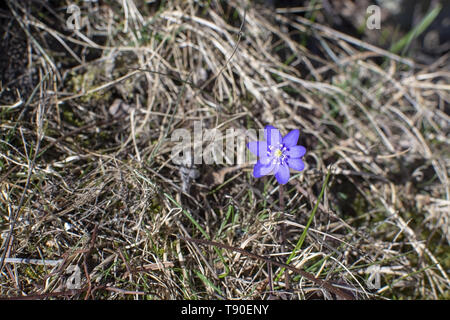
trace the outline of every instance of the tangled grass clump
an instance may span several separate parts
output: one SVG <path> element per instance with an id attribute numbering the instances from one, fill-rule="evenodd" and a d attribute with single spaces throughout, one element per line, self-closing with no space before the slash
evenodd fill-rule
<path id="1" fill-rule="evenodd" d="M 80 5 L 84 23 L 79 31 L 66 29 L 66 0 L 51 8 L 39 1 L 21 2 L 9 0 L 0 18 L 2 39 L 9 39 L 8 46 L 22 42 L 22 55 L 11 55 L 7 58 L 26 57 L 19 65 L 22 79 L 2 79 L 0 122 L 0 228 L 2 233 L 0 295 L 4 297 L 123 299 L 266 299 L 273 296 L 290 299 L 333 299 L 341 297 L 290 269 L 290 277 L 275 278 L 282 268 L 257 258 L 262 256 L 284 264 L 304 231 L 306 237 L 300 250 L 289 263 L 357 299 L 448 299 L 449 240 L 449 91 L 448 54 L 427 67 L 362 41 L 305 17 L 277 12 L 253 2 L 227 1 L 165 1 L 160 4 L 147 4 L 132 0 Z M 173 130 L 181 128 L 193 130 L 194 121 L 201 121 L 205 129 L 260 129 L 271 123 L 284 134 L 300 128 L 300 145 L 306 146 L 305 170 L 292 176 L 284 191 L 284 210 L 276 194 L 279 187 L 273 177 L 254 180 L 251 165 L 231 170 L 227 165 L 180 166 L 171 161 Z M 212 240 L 256 255 L 190 242 L 188 238 Z M 76 265 L 81 271 L 81 285 L 76 288 L 68 287 L 69 267 Z M 380 277 L 380 287 L 370 285 L 375 271 Z M 285 226 L 284 237 L 280 237 L 279 227 Z M 329 183 L 323 183 L 330 167 Z M 36 259 L 35 263 L 15 259 Z"/>

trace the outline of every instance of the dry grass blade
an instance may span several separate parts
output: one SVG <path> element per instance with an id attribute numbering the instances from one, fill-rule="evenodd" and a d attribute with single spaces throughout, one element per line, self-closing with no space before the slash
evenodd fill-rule
<path id="1" fill-rule="evenodd" d="M 353 300 L 354 298 L 348 294 L 337 288 L 333 286 L 329 283 L 315 277 L 312 274 L 291 266 L 287 264 L 282 263 L 260 256 L 239 248 L 212 241 L 179 237 L 183 240 L 201 244 L 205 244 L 207 245 L 221 247 L 225 249 L 234 251 L 242 254 L 251 258 L 261 260 L 268 264 L 275 265 L 279 267 L 287 269 L 295 273 L 297 273 L 316 284 L 320 286 L 325 288 L 339 297 L 346 300 Z"/>

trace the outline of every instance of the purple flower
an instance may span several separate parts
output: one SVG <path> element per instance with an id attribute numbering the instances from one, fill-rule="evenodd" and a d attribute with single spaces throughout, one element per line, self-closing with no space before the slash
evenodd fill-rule
<path id="1" fill-rule="evenodd" d="M 306 150 L 304 146 L 297 145 L 299 134 L 299 130 L 291 130 L 286 136 L 282 137 L 278 129 L 277 129 L 272 126 L 266 126 L 264 132 L 265 141 L 255 141 L 247 144 L 248 149 L 259 158 L 254 167 L 253 174 L 254 177 L 259 178 L 265 175 L 274 174 L 277 180 L 281 184 L 286 184 L 290 177 L 290 168 L 300 171 L 304 170 L 304 164 L 301 158 L 306 152 Z"/>

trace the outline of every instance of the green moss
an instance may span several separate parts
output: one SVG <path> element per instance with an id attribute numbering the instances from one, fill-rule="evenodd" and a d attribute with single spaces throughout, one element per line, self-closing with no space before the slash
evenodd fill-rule
<path id="1" fill-rule="evenodd" d="M 28 265 L 25 269 L 24 272 L 27 277 L 32 280 L 36 280 L 36 281 L 41 279 L 41 275 L 45 272 L 44 267 L 39 265 L 35 266 Z"/>
<path id="2" fill-rule="evenodd" d="M 156 197 L 152 199 L 151 202 L 150 206 L 148 207 L 150 215 L 156 214 L 161 212 L 162 209 L 159 201 Z"/>
<path id="3" fill-rule="evenodd" d="M 64 110 L 63 112 L 63 116 L 64 120 L 73 125 L 78 126 L 78 127 L 83 125 L 83 122 L 78 119 L 75 118 L 73 112 L 69 110 Z"/>

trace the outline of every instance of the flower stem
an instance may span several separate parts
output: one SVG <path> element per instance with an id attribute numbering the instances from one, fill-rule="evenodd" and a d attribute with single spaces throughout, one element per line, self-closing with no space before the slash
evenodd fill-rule
<path id="1" fill-rule="evenodd" d="M 281 248 L 284 253 L 286 247 L 285 245 L 286 235 L 285 225 L 283 221 L 280 225 L 280 238 Z M 284 213 L 285 208 L 284 197 L 284 192 L 283 185 L 279 185 L 279 205 L 282 212 Z M 289 275 L 288 271 L 286 269 L 285 274 L 285 286 L 288 291 L 290 287 L 289 276 Z"/>
<path id="2" fill-rule="evenodd" d="M 283 185 L 279 185 L 279 205 L 282 211 L 283 209 L 284 211 L 284 205 L 285 207 L 284 200 L 284 194 Z"/>

